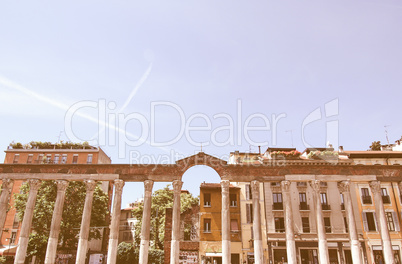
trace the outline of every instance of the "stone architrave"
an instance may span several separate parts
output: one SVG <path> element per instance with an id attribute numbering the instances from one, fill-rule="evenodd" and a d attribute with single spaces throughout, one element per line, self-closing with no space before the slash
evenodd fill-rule
<path id="1" fill-rule="evenodd" d="M 93 196 L 96 185 L 96 182 L 93 180 L 85 180 L 84 182 L 86 186 L 86 195 L 82 218 L 80 231 L 78 244 L 76 260 L 76 264 L 85 264 L 86 258 L 88 247 L 88 240 L 90 228 L 91 213 L 92 209 Z"/>
<path id="2" fill-rule="evenodd" d="M 120 179 L 115 179 L 114 182 L 115 192 L 113 202 L 113 210 L 111 223 L 110 228 L 109 244 L 108 249 L 107 260 L 107 264 L 115 264 L 116 262 L 119 233 L 119 229 L 121 210 L 121 206 L 122 192 L 124 185 L 124 181 Z"/>
<path id="3" fill-rule="evenodd" d="M 230 207 L 229 188 L 230 184 L 229 180 L 222 180 L 221 182 L 222 204 L 222 212 L 221 210 L 222 218 L 222 264 L 230 264 L 231 262 L 231 252 L 230 229 Z"/>
<path id="4" fill-rule="evenodd" d="M 139 261 L 140 264 L 147 264 L 148 262 L 148 251 L 149 247 L 150 229 L 151 206 L 152 200 L 151 200 L 153 184 L 154 182 L 150 180 L 146 180 L 144 183 L 144 204 L 142 221 L 141 234 L 140 236 L 141 238 L 140 246 Z"/>
<path id="5" fill-rule="evenodd" d="M 251 184 L 252 197 L 253 207 L 253 224 L 254 250 L 254 254 L 255 264 L 263 264 L 263 250 L 262 239 L 261 222 L 260 201 L 259 203 L 260 197 L 260 191 L 259 184 L 261 184 L 257 181 L 252 181 Z"/>
<path id="6" fill-rule="evenodd" d="M 393 254 L 392 245 L 389 232 L 384 206 L 381 194 L 381 185 L 379 181 L 370 181 L 370 187 L 372 191 L 374 198 L 375 210 L 377 214 L 377 218 L 380 229 L 381 239 L 383 248 L 383 252 L 385 264 L 394 264 L 394 258 Z"/>
<path id="7" fill-rule="evenodd" d="M 3 179 L 2 182 L 2 190 L 0 198 L 0 239 L 2 236 L 2 232 L 4 228 L 5 223 L 7 214 L 8 205 L 14 182 L 13 180 L 9 179 Z"/>
<path id="8" fill-rule="evenodd" d="M 327 243 L 325 227 L 323 218 L 322 207 L 321 203 L 320 190 L 321 182 L 318 180 L 311 180 L 310 184 L 313 190 L 314 201 L 315 205 L 316 216 L 317 230 L 318 239 L 319 255 L 320 263 L 329 263 L 328 245 Z"/>
<path id="9" fill-rule="evenodd" d="M 350 192 L 350 181 L 343 181 L 338 183 L 338 188 L 339 190 L 343 195 L 344 202 L 347 216 L 348 227 L 349 231 L 349 236 L 351 248 L 351 252 L 353 263 L 362 264 L 363 262 L 362 258 L 362 254 L 359 240 L 358 239 L 358 233 L 357 231 L 355 218 L 354 216 L 352 202 Z"/>
<path id="10" fill-rule="evenodd" d="M 173 183 L 174 198 L 173 201 L 172 222 L 172 235 L 171 246 L 170 263 L 173 264 L 178 264 L 179 262 L 180 244 L 180 206 L 181 208 L 180 202 L 180 198 L 181 190 L 183 182 L 179 180 L 174 180 Z"/>
<path id="11" fill-rule="evenodd" d="M 19 241 L 15 257 L 14 264 L 24 264 L 25 260 L 31 227 L 35 204 L 38 191 L 41 185 L 41 181 L 37 179 L 28 179 L 28 183 L 30 187 L 28 198 L 22 224 Z"/>
<path id="12" fill-rule="evenodd" d="M 60 226 L 62 218 L 62 215 L 65 198 L 66 192 L 69 182 L 65 180 L 56 180 L 57 190 L 57 194 L 52 217 L 51 227 L 46 253 L 45 260 L 45 264 L 54 264 L 56 260 L 56 256 L 58 240 L 59 235 L 60 231 Z"/>
<path id="13" fill-rule="evenodd" d="M 284 207 L 285 224 L 286 240 L 286 244 L 287 256 L 288 264 L 296 264 L 296 249 L 294 233 L 294 225 L 292 207 L 291 203 L 290 188 L 290 181 L 282 181 L 281 184 L 282 184 L 282 188 Z"/>

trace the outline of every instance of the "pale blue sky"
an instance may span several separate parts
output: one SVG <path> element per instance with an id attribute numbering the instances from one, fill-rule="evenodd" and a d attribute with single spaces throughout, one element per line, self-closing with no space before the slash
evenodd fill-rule
<path id="1" fill-rule="evenodd" d="M 293 143 L 301 151 L 305 149 L 300 131 L 304 119 L 318 107 L 322 110 L 323 118 L 306 126 L 304 139 L 313 146 L 326 146 L 326 125 L 328 121 L 339 121 L 339 143 L 347 150 L 366 150 L 374 139 L 386 143 L 384 125 L 388 125 L 389 138 L 392 143 L 402 135 L 401 111 L 402 59 L 402 2 L 393 0 L 335 1 L 286 1 L 63 1 L 1 1 L 0 6 L 0 110 L 1 126 L 0 149 L 5 149 L 12 140 L 24 143 L 35 140 L 56 142 L 60 132 L 65 130 L 64 120 L 67 108 L 77 102 L 105 100 L 117 104 L 113 114 L 127 102 L 123 114 L 139 113 L 150 121 L 150 102 L 167 101 L 180 107 L 187 118 L 196 113 L 203 113 L 211 119 L 213 129 L 229 124 L 223 119 L 213 119 L 213 114 L 224 113 L 232 117 L 236 127 L 238 99 L 242 105 L 242 123 L 252 113 L 261 113 L 272 122 L 272 114 L 287 114 L 277 124 L 276 147 L 290 147 L 292 143 L 289 130 L 293 130 Z M 183 137 L 176 143 L 162 149 L 145 144 L 135 147 L 120 148 L 108 141 L 101 146 L 115 163 L 128 163 L 130 150 L 157 157 L 171 149 L 186 156 L 200 150 Z M 160 107 L 156 112 L 155 134 L 158 141 L 172 139 L 180 130 L 180 116 L 170 107 Z M 72 128 L 80 139 L 85 140 L 97 134 L 97 111 L 87 108 L 73 118 Z M 220 147 L 210 145 L 203 148 L 205 152 L 221 157 L 232 151 L 257 151 L 257 146 L 252 146 L 243 140 Z M 270 141 L 262 147 L 274 146 L 272 130 L 249 133 L 253 141 Z M 340 113 L 327 119 L 323 110 L 326 103 L 338 99 Z M 193 141 L 207 142 L 212 132 L 204 131 L 191 133 Z M 210 170 L 200 169 L 192 172 L 197 179 L 190 188 L 196 188 Z M 141 129 L 138 122 L 130 122 L 126 129 L 132 135 L 140 135 Z M 217 134 L 221 141 L 228 137 L 227 130 Z M 123 203 L 138 198 L 125 194 Z M 254 119 L 250 124 L 261 125 L 262 120 Z M 206 125 L 199 118 L 191 124 Z M 143 189 L 131 186 L 139 196 Z M 127 157 L 119 159 L 119 150 Z M 4 153 L 0 153 L 0 160 L 4 160 Z M 127 100 L 130 94 L 135 94 L 131 100 Z M 60 139 L 67 140 L 66 133 Z M 83 115 L 93 117 L 92 121 Z"/>

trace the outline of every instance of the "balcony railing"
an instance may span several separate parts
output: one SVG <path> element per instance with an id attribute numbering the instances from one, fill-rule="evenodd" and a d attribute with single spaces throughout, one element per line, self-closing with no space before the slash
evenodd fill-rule
<path id="1" fill-rule="evenodd" d="M 388 195 L 384 196 L 382 196 L 383 203 L 388 204 L 390 204 L 390 196 Z"/>
<path id="2" fill-rule="evenodd" d="M 363 204 L 372 204 L 372 201 L 371 196 L 362 196 L 362 200 Z"/>
<path id="3" fill-rule="evenodd" d="M 322 206 L 322 210 L 331 210 L 331 209 L 329 204 L 321 204 Z"/>
<path id="4" fill-rule="evenodd" d="M 310 210 L 309 205 L 306 203 L 300 203 L 299 206 L 299 210 Z"/>
<path id="5" fill-rule="evenodd" d="M 273 203 L 273 210 L 283 210 L 283 203 Z"/>

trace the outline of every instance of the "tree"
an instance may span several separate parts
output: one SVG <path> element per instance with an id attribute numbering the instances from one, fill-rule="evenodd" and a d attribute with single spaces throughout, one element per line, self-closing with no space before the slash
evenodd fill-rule
<path id="1" fill-rule="evenodd" d="M 43 181 L 38 192 L 32 223 L 32 228 L 35 232 L 30 234 L 27 253 L 27 257 L 35 256 L 40 260 L 44 260 L 51 223 L 53 211 L 57 193 L 57 187 L 55 181 Z M 77 182 L 71 181 L 66 191 L 66 197 L 63 210 L 59 239 L 62 243 L 62 248 L 76 248 L 78 243 L 77 236 L 80 230 L 82 215 L 86 193 L 86 188 L 84 182 Z M 98 184 L 94 191 L 91 219 L 91 227 L 98 227 L 107 226 L 106 217 L 108 213 L 108 197 L 106 193 L 105 194 Z M 14 205 L 17 210 L 19 219 L 23 219 L 30 186 L 26 183 L 21 186 L 20 193 L 14 194 L 15 201 Z M 95 228 L 90 228 L 89 239 L 97 239 L 101 237 L 100 229 Z"/>
<path id="2" fill-rule="evenodd" d="M 151 244 L 151 249 L 158 249 L 163 250 L 164 246 L 165 224 L 165 209 L 173 207 L 173 191 L 168 187 L 171 185 L 167 185 L 165 188 L 155 191 L 152 196 L 151 217 L 151 238 L 150 236 Z M 140 242 L 140 235 L 142 223 L 143 205 L 144 204 L 140 204 L 137 208 L 133 210 L 133 217 L 139 220 L 135 226 L 135 232 L 134 243 L 139 246 Z M 197 197 L 193 197 L 192 194 L 186 193 L 181 193 L 181 212 L 183 212 L 195 204 L 198 204 L 199 199 Z M 156 250 L 154 254 L 157 260 L 160 252 Z"/>
<path id="3" fill-rule="evenodd" d="M 138 251 L 139 251 L 138 247 L 134 247 L 134 245 L 132 243 L 122 242 L 118 245 L 117 252 L 117 263 L 122 264 L 127 264 L 138 263 Z"/>
<path id="4" fill-rule="evenodd" d="M 381 145 L 380 141 L 374 141 L 369 148 L 373 151 L 380 151 L 381 149 Z"/>

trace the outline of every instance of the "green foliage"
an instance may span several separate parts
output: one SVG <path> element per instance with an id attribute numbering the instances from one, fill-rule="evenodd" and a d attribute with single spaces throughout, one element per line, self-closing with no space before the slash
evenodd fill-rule
<path id="1" fill-rule="evenodd" d="M 37 261 L 38 259 L 39 263 L 43 263 L 45 258 L 47 246 L 48 238 L 48 236 L 43 233 L 31 233 L 29 237 L 29 241 L 27 251 L 27 258 L 34 256 L 37 256 Z"/>
<path id="2" fill-rule="evenodd" d="M 151 248 L 149 251 L 148 259 L 148 263 L 160 263 L 160 264 L 164 263 L 164 250 Z"/>
<path id="3" fill-rule="evenodd" d="M 173 191 L 168 187 L 171 185 L 167 185 L 165 188 L 155 191 L 152 196 L 151 217 L 151 239 L 153 243 L 155 249 L 163 249 L 164 244 L 165 228 L 165 214 L 166 208 L 173 208 Z M 142 221 L 143 208 L 143 204 L 140 204 L 137 208 L 133 210 L 133 217 L 139 220 L 136 224 L 135 229 L 134 241 L 137 246 L 140 242 L 140 236 Z M 198 204 L 198 198 L 186 193 L 181 193 L 181 212 L 184 212 L 194 204 Z"/>
<path id="4" fill-rule="evenodd" d="M 43 181 L 37 195 L 32 224 L 32 228 L 38 236 L 31 234 L 28 247 L 28 255 L 35 255 L 39 258 L 44 257 L 45 251 L 42 251 L 42 242 L 46 244 L 50 230 L 52 216 L 57 193 L 57 187 L 54 181 Z M 66 197 L 63 210 L 60 234 L 59 238 L 62 243 L 62 248 L 76 248 L 77 244 L 77 236 L 79 232 L 86 193 L 86 188 L 84 182 L 70 182 L 66 192 Z M 98 185 L 95 189 L 92 208 L 91 221 L 91 227 L 107 226 L 106 217 L 108 213 L 108 197 Z M 14 205 L 17 210 L 19 219 L 23 219 L 30 186 L 26 183 L 21 186 L 20 193 L 14 194 L 15 201 Z M 96 239 L 101 237 L 100 229 L 90 228 L 89 239 Z"/>
<path id="5" fill-rule="evenodd" d="M 373 141 L 370 147 L 369 148 L 373 151 L 381 151 L 381 145 L 380 141 Z"/>
<path id="6" fill-rule="evenodd" d="M 133 247 L 135 246 L 131 243 L 123 242 L 118 245 L 117 252 L 117 263 L 122 264 L 131 264 L 138 263 L 139 249 L 138 247 Z"/>
<path id="7" fill-rule="evenodd" d="M 332 159 L 337 159 L 338 157 L 338 153 L 333 151 L 327 150 L 323 151 L 311 151 L 307 156 L 307 158 L 312 159 L 321 159 L 325 160 Z"/>
<path id="8" fill-rule="evenodd" d="M 299 158 L 301 154 L 300 152 L 296 150 L 291 150 L 293 151 L 274 151 L 270 153 L 270 156 L 273 158 Z"/>
<path id="9" fill-rule="evenodd" d="M 28 144 L 23 145 L 19 142 L 15 143 L 14 141 L 9 144 L 13 149 L 30 149 L 34 148 L 43 149 L 77 149 L 92 148 L 89 144 L 88 142 L 79 143 L 67 142 L 60 141 L 60 142 L 55 144 L 50 142 L 32 141 Z"/>
<path id="10" fill-rule="evenodd" d="M 0 264 L 6 263 L 6 258 L 3 256 L 1 256 L 0 259 Z"/>

